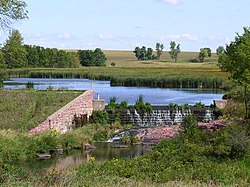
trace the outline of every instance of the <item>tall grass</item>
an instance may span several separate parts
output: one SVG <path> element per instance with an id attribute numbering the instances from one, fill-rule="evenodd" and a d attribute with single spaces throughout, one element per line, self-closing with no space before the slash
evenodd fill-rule
<path id="1" fill-rule="evenodd" d="M 20 77 L 43 78 L 85 78 L 95 80 L 110 80 L 112 86 L 143 86 L 156 87 L 185 88 L 223 88 L 223 84 L 227 79 L 228 74 L 220 71 L 214 64 L 210 65 L 197 65 L 183 64 L 177 65 L 172 63 L 165 67 L 97 67 L 80 68 L 70 69 L 33 69 L 9 70 L 8 73 L 10 77 Z"/>

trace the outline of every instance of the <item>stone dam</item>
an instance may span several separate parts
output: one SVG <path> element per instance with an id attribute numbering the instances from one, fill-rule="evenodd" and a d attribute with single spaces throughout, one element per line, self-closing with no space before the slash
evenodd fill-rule
<path id="1" fill-rule="evenodd" d="M 160 106 L 152 106 L 152 112 L 141 115 L 137 110 L 126 110 L 120 113 L 120 120 L 121 124 L 131 124 L 137 127 L 148 127 L 167 126 L 171 126 L 177 124 L 181 124 L 184 117 L 190 115 L 194 115 L 198 121 L 203 122 L 209 122 L 215 119 L 214 111 L 209 107 L 197 108 L 192 107 L 189 109 L 176 109 Z M 61 133 L 64 133 L 70 130 L 74 127 L 74 116 L 84 116 L 88 122 L 89 117 L 92 113 L 93 110 L 105 110 L 105 101 L 102 99 L 93 99 L 93 90 L 89 90 L 84 93 L 76 98 L 60 109 L 51 115 L 44 121 L 36 127 L 29 131 L 29 135 L 34 135 L 52 129 L 56 130 Z M 114 123 L 117 114 L 110 114 L 109 117 L 109 123 Z"/>

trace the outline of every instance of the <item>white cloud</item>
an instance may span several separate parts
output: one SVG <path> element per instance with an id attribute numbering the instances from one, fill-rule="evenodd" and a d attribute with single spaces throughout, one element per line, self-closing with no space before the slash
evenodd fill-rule
<path id="1" fill-rule="evenodd" d="M 180 0 L 161 0 L 162 2 L 173 5 L 176 5 L 180 3 Z"/>
<path id="2" fill-rule="evenodd" d="M 179 35 L 175 35 L 161 36 L 160 40 L 162 41 L 169 40 L 183 40 L 194 41 L 198 40 L 198 37 L 194 35 L 188 34 L 183 34 Z"/>

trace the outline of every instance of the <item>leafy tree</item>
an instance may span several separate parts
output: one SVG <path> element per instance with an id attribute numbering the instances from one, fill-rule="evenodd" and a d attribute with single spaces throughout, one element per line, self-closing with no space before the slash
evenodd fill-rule
<path id="1" fill-rule="evenodd" d="M 224 71 L 228 72 L 231 74 L 230 76 L 238 85 L 243 86 L 244 90 L 244 94 L 243 99 L 244 97 L 245 111 L 245 117 L 249 119 L 248 109 L 249 103 L 249 99 L 248 94 L 249 96 L 250 78 L 250 32 L 249 28 L 245 27 L 243 29 L 244 31 L 242 35 L 237 34 L 234 41 L 227 45 L 225 50 L 219 57 L 218 63 L 220 68 Z"/>
<path id="2" fill-rule="evenodd" d="M 216 50 L 216 53 L 219 57 L 225 50 L 223 46 L 219 46 Z"/>
<path id="3" fill-rule="evenodd" d="M 204 62 L 204 60 L 207 56 L 208 58 L 208 52 L 206 48 L 201 48 L 200 50 L 199 57 L 198 57 L 200 61 L 200 62 Z"/>
<path id="4" fill-rule="evenodd" d="M 27 6 L 25 2 L 20 0 L 0 0 L 0 25 L 2 29 L 6 29 L 10 28 L 11 24 L 15 21 L 27 19 L 28 17 L 27 15 L 28 11 L 26 10 L 26 6 Z"/>
<path id="5" fill-rule="evenodd" d="M 178 56 L 181 51 L 180 48 L 180 44 L 176 45 L 175 41 L 171 41 L 170 44 L 170 49 L 169 54 L 170 54 L 172 59 L 174 59 L 177 64 L 177 62 Z"/>
<path id="6" fill-rule="evenodd" d="M 163 44 L 157 43 L 156 44 L 156 49 L 157 55 L 157 59 L 160 60 L 160 58 L 163 52 L 164 46 Z"/>
<path id="7" fill-rule="evenodd" d="M 105 66 L 106 61 L 106 57 L 104 53 L 100 50 L 102 49 L 97 48 L 97 49 L 94 50 L 96 51 L 88 50 L 79 50 L 78 53 L 80 60 L 80 64 L 83 66 Z"/>
<path id="8" fill-rule="evenodd" d="M 134 52 L 137 59 L 139 60 L 140 59 L 141 51 L 140 47 L 136 46 L 138 47 L 135 47 L 134 51 L 132 52 Z"/>
<path id="9" fill-rule="evenodd" d="M 151 48 L 146 48 L 144 45 L 142 48 L 138 47 L 135 47 L 135 50 L 132 52 L 134 52 L 137 59 L 138 60 L 151 60 L 155 59 L 155 56 L 153 54 L 153 49 Z"/>
<path id="10" fill-rule="evenodd" d="M 105 55 L 100 48 L 96 48 L 94 52 L 95 60 L 95 66 L 105 66 L 106 65 L 106 61 L 107 59 Z"/>
<path id="11" fill-rule="evenodd" d="M 26 45 L 23 46 L 27 52 L 28 67 L 39 67 L 39 54 L 37 49 L 36 46 Z"/>
<path id="12" fill-rule="evenodd" d="M 212 53 L 211 49 L 207 47 L 203 48 L 207 51 L 208 57 L 211 57 Z"/>
<path id="13" fill-rule="evenodd" d="M 17 30 L 13 30 L 11 34 L 7 40 L 3 48 L 3 52 L 6 63 L 8 68 L 18 68 L 27 67 L 28 63 L 27 56 L 26 58 L 27 53 L 24 47 L 23 46 L 23 39 L 19 31 Z"/>
<path id="14" fill-rule="evenodd" d="M 152 60 L 153 56 L 153 49 L 151 48 L 147 48 L 146 57 L 146 59 L 151 60 Z"/>

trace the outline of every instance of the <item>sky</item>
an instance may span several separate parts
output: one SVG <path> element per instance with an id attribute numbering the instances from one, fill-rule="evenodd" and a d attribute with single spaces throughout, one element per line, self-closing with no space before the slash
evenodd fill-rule
<path id="1" fill-rule="evenodd" d="M 27 4 L 29 20 L 19 21 L 13 25 L 13 29 L 18 29 L 21 33 L 24 39 L 24 44 L 37 45 L 53 48 L 64 49 L 91 49 L 100 48 L 104 50 L 132 50 L 137 46 L 143 46 L 150 47 L 154 49 L 157 42 L 164 44 L 165 50 L 169 50 L 170 45 L 170 41 L 174 41 L 180 45 L 182 51 L 198 51 L 204 47 L 208 47 L 215 51 L 218 46 L 224 46 L 234 40 L 236 33 L 242 34 L 243 27 L 250 26 L 250 17 L 249 0 L 211 0 L 207 1 L 203 0 L 24 0 Z M 4 31 L 0 31 L 0 43 L 4 43 L 8 37 L 9 32 Z"/>

